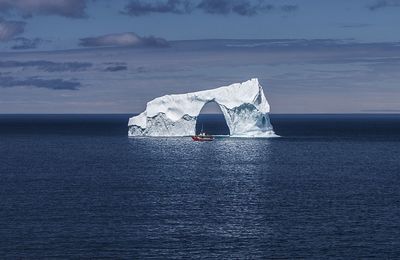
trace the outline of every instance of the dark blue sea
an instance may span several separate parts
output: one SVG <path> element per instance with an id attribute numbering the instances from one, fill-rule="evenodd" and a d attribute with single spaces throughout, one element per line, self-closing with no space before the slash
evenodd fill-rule
<path id="1" fill-rule="evenodd" d="M 217 138 L 214 142 L 194 142 L 189 138 L 127 138 L 127 122 L 129 115 L 0 115 L 0 259 L 186 259 L 190 258 L 239 259 L 399 259 L 400 253 L 400 115 L 271 115 L 271 122 L 280 138 L 268 139 Z M 227 130 L 221 116 L 206 115 L 201 120 L 206 131 L 213 134 L 226 134 Z"/>

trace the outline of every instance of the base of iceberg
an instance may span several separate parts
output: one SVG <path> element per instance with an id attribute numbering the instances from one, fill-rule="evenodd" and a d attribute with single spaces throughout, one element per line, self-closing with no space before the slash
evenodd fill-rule
<path id="1" fill-rule="evenodd" d="M 277 137 L 274 132 L 268 116 L 270 108 L 262 88 L 257 79 L 252 79 L 242 83 L 236 83 L 231 85 L 209 90 L 184 94 L 168 95 L 157 98 L 147 103 L 146 110 L 137 116 L 130 118 L 128 125 L 129 128 L 128 135 L 132 137 L 137 136 L 158 136 L 162 137 L 171 136 L 188 136 L 195 135 L 195 129 L 198 116 L 205 105 L 210 102 L 214 102 L 218 104 L 223 114 L 229 129 L 231 137 Z"/>

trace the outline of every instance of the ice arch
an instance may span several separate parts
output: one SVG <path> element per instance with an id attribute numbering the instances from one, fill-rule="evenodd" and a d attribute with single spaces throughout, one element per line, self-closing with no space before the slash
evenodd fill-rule
<path id="1" fill-rule="evenodd" d="M 262 88 L 257 79 L 255 78 L 248 81 L 214 89 L 184 94 L 168 95 L 157 98 L 147 103 L 146 110 L 137 116 L 130 118 L 128 125 L 129 127 L 128 136 L 185 136 L 194 135 L 197 117 L 205 104 L 214 101 L 219 105 L 227 123 L 231 136 L 244 137 L 270 137 L 275 136 L 268 115 L 270 108 Z"/>
<path id="2" fill-rule="evenodd" d="M 200 133 L 202 128 L 207 134 L 218 135 L 230 135 L 229 128 L 227 124 L 224 116 L 219 105 L 216 102 L 212 101 L 208 102 L 204 105 L 196 119 L 196 134 Z"/>

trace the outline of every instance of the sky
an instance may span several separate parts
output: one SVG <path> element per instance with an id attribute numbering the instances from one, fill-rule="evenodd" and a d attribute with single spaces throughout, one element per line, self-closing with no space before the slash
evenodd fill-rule
<path id="1" fill-rule="evenodd" d="M 138 113 L 145 109 L 146 102 L 161 95 L 197 91 L 244 81 L 254 77 L 258 77 L 270 102 L 272 113 L 379 113 L 400 112 L 399 100 L 400 96 L 400 46 L 398 25 L 400 21 L 400 0 L 153 0 L 0 0 L 0 113 Z"/>

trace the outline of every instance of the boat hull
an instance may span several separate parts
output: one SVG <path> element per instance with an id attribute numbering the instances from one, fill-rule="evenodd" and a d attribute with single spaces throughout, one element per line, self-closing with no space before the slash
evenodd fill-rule
<path id="1" fill-rule="evenodd" d="M 213 137 L 205 136 L 206 137 L 196 136 L 192 136 L 192 140 L 195 141 L 202 141 L 200 142 L 205 141 L 213 141 L 214 139 Z"/>

